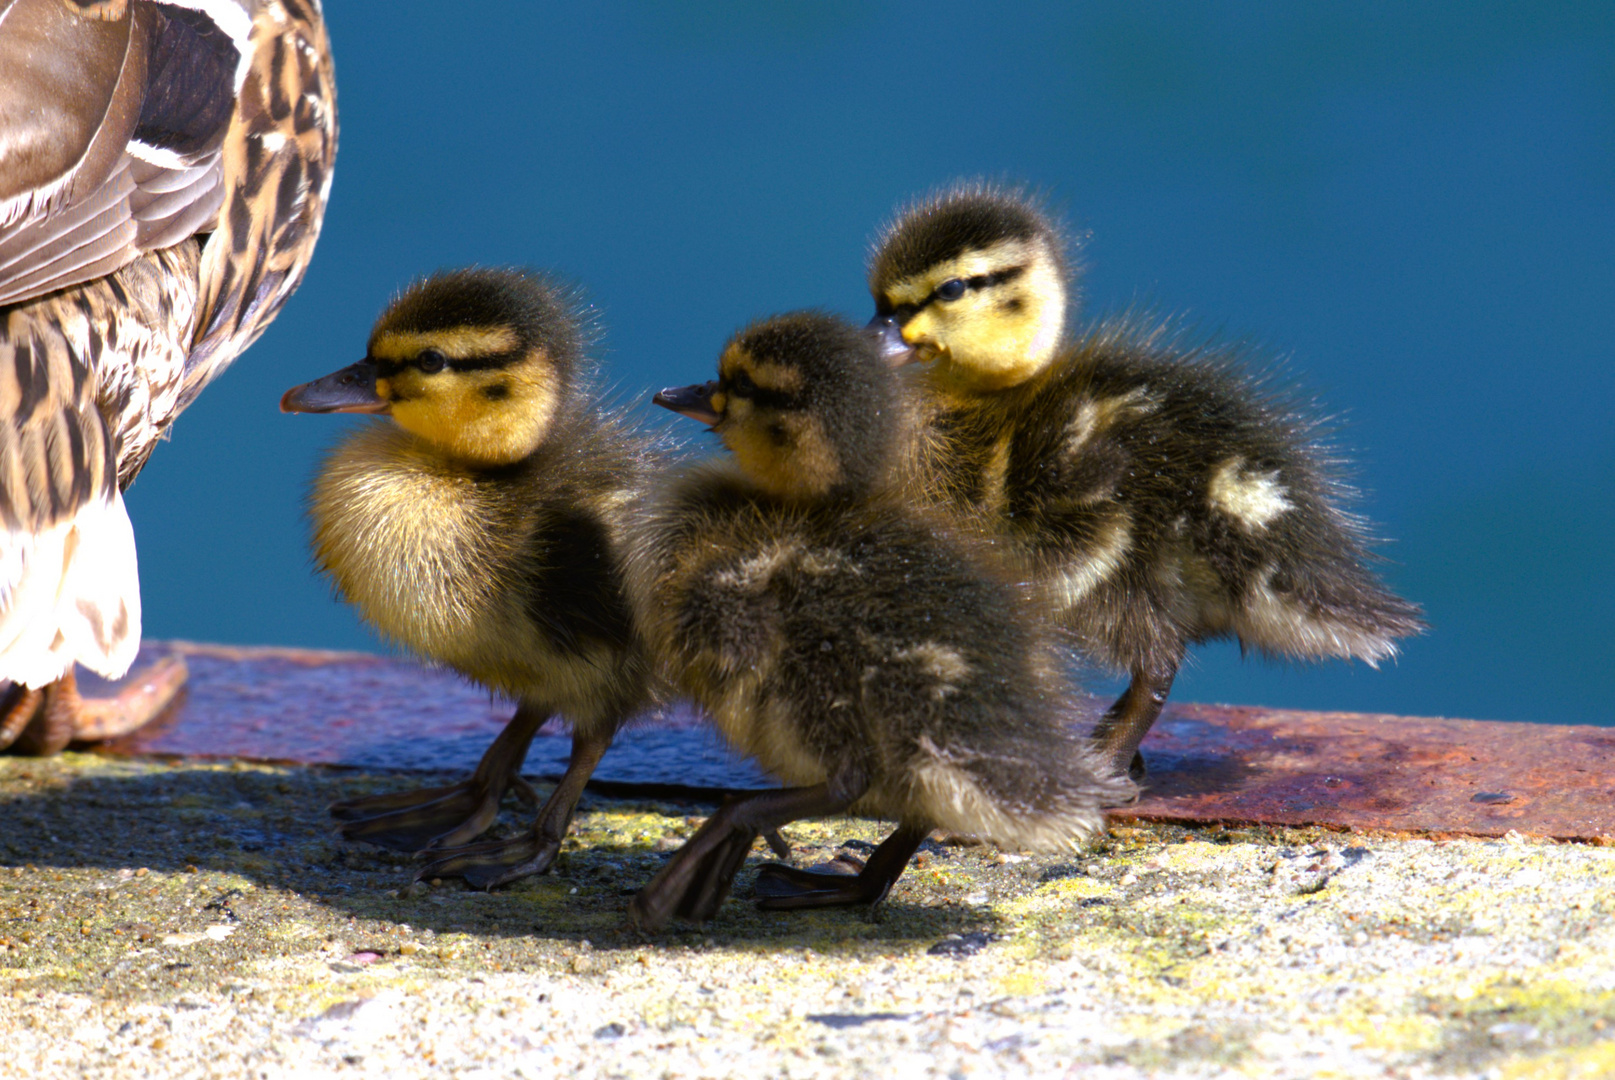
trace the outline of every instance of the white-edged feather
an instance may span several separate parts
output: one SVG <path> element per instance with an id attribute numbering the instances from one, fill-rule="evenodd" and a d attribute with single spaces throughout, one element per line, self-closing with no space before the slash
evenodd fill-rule
<path id="1" fill-rule="evenodd" d="M 84 504 L 73 517 L 34 533 L 6 533 L 0 547 L 0 675 L 24 685 L 37 688 L 61 678 L 74 662 L 110 679 L 124 675 L 138 651 L 141 623 L 136 550 L 132 527 L 121 494 L 114 492 L 109 499 L 94 499 Z"/>

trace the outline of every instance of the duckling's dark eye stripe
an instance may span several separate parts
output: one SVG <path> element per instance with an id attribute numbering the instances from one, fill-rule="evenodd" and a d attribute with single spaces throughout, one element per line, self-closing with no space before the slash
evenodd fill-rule
<path id="1" fill-rule="evenodd" d="M 464 372 L 506 367 L 516 362 L 522 355 L 518 349 L 504 353 L 464 358 L 449 358 L 446 363 L 446 369 Z M 420 366 L 414 358 L 406 360 L 391 360 L 372 357 L 367 357 L 375 365 L 378 378 L 391 378 L 407 368 Z"/>
<path id="2" fill-rule="evenodd" d="M 754 383 L 744 386 L 727 386 L 723 389 L 729 396 L 745 398 L 758 407 L 773 409 L 792 409 L 798 406 L 798 395 L 789 392 L 761 387 Z"/>
<path id="3" fill-rule="evenodd" d="M 1014 266 L 987 274 L 978 275 L 964 279 L 963 283 L 967 291 L 976 291 L 1013 281 L 1025 272 L 1025 266 Z M 924 307 L 939 298 L 939 292 L 943 286 L 933 290 L 919 306 Z"/>
<path id="4" fill-rule="evenodd" d="M 510 366 L 520 359 L 523 354 L 519 349 L 503 353 L 463 358 L 451 358 L 448 362 L 448 367 L 457 371 L 477 371 Z"/>
<path id="5" fill-rule="evenodd" d="M 893 306 L 887 311 L 879 310 L 887 303 L 883 298 L 877 302 L 877 313 L 885 315 L 889 315 L 897 321 L 898 325 L 904 325 L 920 311 L 939 299 L 940 285 L 919 302 Z M 977 275 L 964 280 L 965 289 L 973 291 L 988 288 L 1015 280 L 1025 272 L 1026 266 L 1014 266 L 987 274 Z"/>

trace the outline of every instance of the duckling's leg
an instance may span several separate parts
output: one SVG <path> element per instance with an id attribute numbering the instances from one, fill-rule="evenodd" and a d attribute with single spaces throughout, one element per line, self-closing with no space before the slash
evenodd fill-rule
<path id="1" fill-rule="evenodd" d="M 872 905 L 880 902 L 904 871 L 910 859 L 931 832 L 929 826 L 902 825 L 875 849 L 857 875 L 797 868 L 777 863 L 766 864 L 759 869 L 755 885 L 758 907 L 767 910 L 780 910 L 853 905 Z"/>
<path id="2" fill-rule="evenodd" d="M 11 687 L 11 698 L 0 715 L 0 750 L 14 746 L 18 752 L 38 756 L 55 755 L 73 742 L 104 741 L 135 731 L 157 718 L 179 696 L 189 672 L 183 657 L 169 656 L 121 681 L 123 688 L 112 696 L 84 698 L 79 692 L 75 670 L 71 667 L 60 679 L 34 691 L 20 686 Z"/>
<path id="3" fill-rule="evenodd" d="M 418 852 L 431 847 L 464 844 L 489 828 L 496 818 L 504 793 L 513 788 L 528 805 L 537 805 L 536 794 L 518 775 L 534 736 L 553 713 L 548 709 L 523 704 L 484 754 L 472 777 L 457 784 L 337 802 L 328 807 L 330 814 L 345 823 L 340 831 L 345 839 L 362 840 L 395 850 Z"/>
<path id="4" fill-rule="evenodd" d="M 437 858 L 417 872 L 414 879 L 461 876 L 474 888 L 490 889 L 549 869 L 568 830 L 577 803 L 598 762 L 611 745 L 615 731 L 614 726 L 602 734 L 575 732 L 571 756 L 565 773 L 538 814 L 528 834 L 513 839 L 460 846 L 434 844 L 428 851 Z"/>
<path id="5" fill-rule="evenodd" d="M 631 924 L 645 932 L 658 932 L 675 917 L 701 922 L 709 921 L 727 896 L 735 876 L 760 834 L 801 818 L 831 815 L 845 811 L 868 785 L 821 784 L 810 787 L 757 793 L 725 803 L 670 859 L 630 903 L 628 914 Z"/>
<path id="6" fill-rule="evenodd" d="M 1128 688 L 1109 709 L 1094 730 L 1093 737 L 1096 748 L 1116 774 L 1128 774 L 1135 783 L 1142 782 L 1148 773 L 1138 747 L 1162 711 L 1179 666 L 1174 663 L 1169 669 L 1152 671 L 1144 666 L 1135 666 Z"/>

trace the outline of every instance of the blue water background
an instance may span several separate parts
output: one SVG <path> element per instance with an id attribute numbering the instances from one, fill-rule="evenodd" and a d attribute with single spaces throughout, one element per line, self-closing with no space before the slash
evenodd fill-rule
<path id="1" fill-rule="evenodd" d="M 278 415 L 281 390 L 359 358 L 371 321 L 392 292 L 423 271 L 469 262 L 553 267 L 585 287 L 607 329 L 600 351 L 623 394 L 641 402 L 652 387 L 707 378 L 725 335 L 757 315 L 812 304 L 867 318 L 862 263 L 872 230 L 905 197 L 959 175 L 1023 179 L 1045 188 L 1085 243 L 1084 317 L 1145 304 L 1229 337 L 1258 342 L 1336 417 L 1382 535 L 1388 581 L 1427 608 L 1434 629 L 1391 667 L 1291 667 L 1241 660 L 1233 645 L 1200 649 L 1175 696 L 1195 700 L 1565 722 L 1614 723 L 1615 347 L 1615 5 L 1393 3 L 1347 5 L 858 3 L 501 5 L 336 3 L 327 5 L 340 91 L 341 147 L 325 232 L 304 286 L 260 342 L 185 414 L 132 491 L 149 636 L 367 649 L 383 648 L 309 570 L 300 501 L 318 452 L 351 420 Z"/>

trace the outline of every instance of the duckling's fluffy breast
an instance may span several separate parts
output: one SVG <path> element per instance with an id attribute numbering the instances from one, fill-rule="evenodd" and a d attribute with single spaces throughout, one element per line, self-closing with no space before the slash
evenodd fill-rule
<path id="1" fill-rule="evenodd" d="M 530 470 L 491 475 L 447 461 L 419 439 L 389 423 L 374 423 L 355 432 L 332 451 L 315 481 L 310 504 L 315 559 L 339 590 L 380 633 L 418 654 L 448 665 L 484 685 L 521 699 L 542 701 L 578 723 L 644 689 L 644 675 L 621 587 L 615 529 L 631 491 L 605 482 L 586 492 L 559 475 L 552 486 Z"/>

